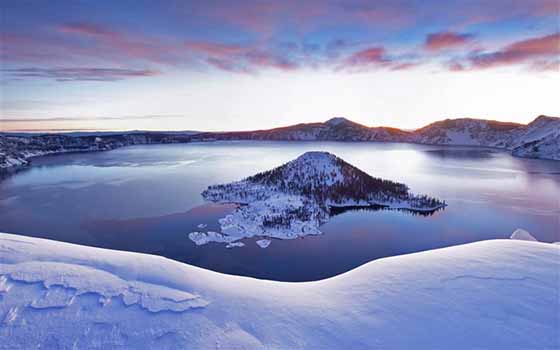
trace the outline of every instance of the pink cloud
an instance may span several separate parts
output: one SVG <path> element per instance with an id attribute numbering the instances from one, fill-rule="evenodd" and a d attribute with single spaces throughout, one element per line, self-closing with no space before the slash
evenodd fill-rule
<path id="1" fill-rule="evenodd" d="M 401 27 L 405 24 L 413 24 L 413 13 L 408 5 L 400 2 L 359 0 L 355 1 L 295 0 L 285 0 L 281 1 L 255 1 L 205 2 L 195 5 L 194 12 L 198 18 L 205 18 L 211 21 L 216 21 L 221 24 L 225 23 L 243 30 L 247 30 L 258 35 L 263 39 L 269 38 L 279 31 L 287 29 L 302 34 L 327 24 L 354 24 L 358 23 L 369 26 Z M 191 17 L 193 12 L 187 11 Z"/>
<path id="2" fill-rule="evenodd" d="M 425 42 L 424 46 L 427 50 L 432 51 L 436 51 L 463 46 L 471 42 L 473 37 L 471 34 L 467 34 L 451 32 L 440 32 L 434 33 L 428 35 Z"/>
<path id="3" fill-rule="evenodd" d="M 60 25 L 57 29 L 61 32 L 64 33 L 76 34 L 94 36 L 115 36 L 119 35 L 115 33 L 95 24 L 74 22 L 75 23 L 68 23 Z"/>
<path id="4" fill-rule="evenodd" d="M 420 65 L 422 63 L 409 60 L 409 59 L 398 57 L 391 57 L 387 52 L 385 48 L 380 46 L 374 46 L 357 51 L 352 54 L 342 61 L 336 68 L 337 71 L 345 71 L 358 72 L 367 70 L 384 68 L 395 71 L 411 69 Z"/>
<path id="5" fill-rule="evenodd" d="M 385 53 L 385 49 L 382 47 L 373 47 L 365 49 L 354 53 L 345 61 L 350 65 L 364 65 L 377 64 L 382 63 L 386 61 L 384 58 Z"/>
<path id="6" fill-rule="evenodd" d="M 447 64 L 447 68 L 451 71 L 456 72 L 461 72 L 465 70 L 465 69 L 464 65 L 458 62 L 450 62 Z"/>
<path id="7" fill-rule="evenodd" d="M 294 70 L 299 66 L 288 59 L 272 53 L 268 49 L 255 47 L 250 45 L 228 44 L 213 42 L 195 41 L 197 42 L 186 42 L 185 45 L 189 51 L 196 55 L 200 55 L 207 63 L 219 69 L 232 72 L 251 73 L 255 73 L 258 68 L 272 68 L 282 70 Z"/>
<path id="8" fill-rule="evenodd" d="M 88 23 L 67 23 L 57 27 L 58 32 L 71 37 L 88 40 L 92 40 L 96 45 L 90 47 L 93 56 L 103 56 L 108 58 L 125 57 L 129 59 L 136 60 L 150 61 L 156 63 L 170 64 L 180 61 L 181 50 L 179 46 L 161 39 L 135 34 L 135 35 L 114 31 L 108 28 Z"/>
<path id="9" fill-rule="evenodd" d="M 199 41 L 191 41 L 185 43 L 185 47 L 189 50 L 194 52 L 203 53 L 213 57 L 225 57 L 239 54 L 244 52 L 248 49 L 245 47 L 240 45 L 219 43 L 215 42 Z"/>
<path id="10" fill-rule="evenodd" d="M 402 63 L 398 63 L 391 66 L 390 69 L 394 71 L 398 71 L 411 69 L 419 66 L 421 64 L 417 62 L 404 62 Z"/>
<path id="11" fill-rule="evenodd" d="M 472 68 L 481 69 L 514 64 L 525 63 L 532 61 L 549 62 L 549 60 L 557 60 L 560 53 L 560 33 L 555 33 L 549 35 L 518 41 L 506 46 L 499 50 L 493 52 L 476 54 L 469 58 L 469 62 Z"/>
<path id="12" fill-rule="evenodd" d="M 298 68 L 298 65 L 284 58 L 262 51 L 251 51 L 246 54 L 246 58 L 252 65 L 262 67 L 268 67 L 277 69 L 282 70 L 294 70 Z"/>

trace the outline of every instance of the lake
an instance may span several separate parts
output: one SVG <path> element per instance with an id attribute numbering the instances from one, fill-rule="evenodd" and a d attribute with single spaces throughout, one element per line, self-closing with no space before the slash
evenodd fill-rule
<path id="1" fill-rule="evenodd" d="M 0 181 L 0 231 L 94 246 L 155 254 L 220 272 L 283 281 L 310 281 L 337 275 L 375 259 L 494 238 L 508 238 L 515 229 L 524 228 L 541 241 L 550 242 L 560 241 L 560 162 L 516 158 L 503 151 L 493 149 L 382 143 L 304 142 L 251 142 L 247 141 L 138 146 L 128 147 L 106 152 L 64 154 L 33 159 L 32 167 Z M 205 230 L 219 231 L 218 220 L 232 210 L 232 206 L 205 203 L 200 194 L 209 185 L 234 181 L 277 166 L 311 150 L 329 151 L 372 175 L 407 184 L 415 192 L 446 200 L 448 207 L 427 217 L 400 211 L 350 211 L 334 216 L 321 229 L 324 234 L 289 240 L 273 240 L 269 248 L 263 249 L 254 243 L 258 238 L 244 239 L 245 247 L 228 249 L 222 244 L 195 245 L 188 237 L 189 232 L 200 230 L 197 225 L 206 224 Z"/>

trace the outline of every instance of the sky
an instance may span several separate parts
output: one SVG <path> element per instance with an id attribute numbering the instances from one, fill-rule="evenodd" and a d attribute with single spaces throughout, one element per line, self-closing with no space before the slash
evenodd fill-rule
<path id="1" fill-rule="evenodd" d="M 528 123 L 540 114 L 560 116 L 558 89 L 560 78 L 560 2 L 556 0 L 435 1 L 374 0 L 194 1 L 127 1 L 53 1 L 3 0 L 0 5 L 0 131 L 143 130 L 252 130 L 344 117 L 369 126 L 389 126 L 412 129 L 446 118 L 472 117 Z"/>

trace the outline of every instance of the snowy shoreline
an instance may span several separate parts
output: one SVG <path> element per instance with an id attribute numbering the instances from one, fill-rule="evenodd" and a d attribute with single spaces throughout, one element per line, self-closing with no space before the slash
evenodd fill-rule
<path id="1" fill-rule="evenodd" d="M 142 349 L 187 348 L 284 349 L 384 348 L 388 349 L 433 348 L 447 349 L 498 348 L 510 349 L 557 348 L 560 304 L 558 282 L 560 245 L 514 240 L 491 240 L 376 260 L 343 274 L 321 281 L 297 283 L 267 281 L 218 273 L 152 255 L 89 247 L 37 238 L 0 233 L 0 336 L 3 340 L 0 348 L 127 348 Z"/>

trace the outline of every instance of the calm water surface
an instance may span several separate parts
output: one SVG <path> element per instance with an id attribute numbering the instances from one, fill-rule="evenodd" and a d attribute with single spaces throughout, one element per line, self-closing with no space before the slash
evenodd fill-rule
<path id="1" fill-rule="evenodd" d="M 514 158 L 507 153 L 491 149 L 370 143 L 264 142 L 218 142 L 198 144 L 135 146 L 107 152 L 60 155 L 35 159 L 34 166 L 0 182 L 0 231 L 102 247 L 156 254 L 222 272 L 278 280 L 301 281 L 329 277 L 349 270 L 373 259 L 494 238 L 507 238 L 517 228 L 525 228 L 541 241 L 560 241 L 560 162 Z M 372 175 L 406 183 L 414 191 L 447 200 L 449 207 L 430 216 L 416 216 L 397 211 L 354 211 L 335 216 L 321 228 L 325 235 L 291 240 L 274 240 L 267 250 L 259 248 L 252 239 L 245 239 L 246 247 L 227 249 L 220 243 L 197 247 L 188 238 L 188 232 L 199 230 L 197 224 L 208 224 L 207 230 L 219 230 L 217 220 L 232 210 L 231 206 L 212 205 L 204 202 L 199 193 L 209 185 L 233 181 L 279 165 L 309 150 L 325 150 L 335 154 Z"/>

